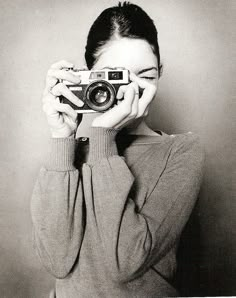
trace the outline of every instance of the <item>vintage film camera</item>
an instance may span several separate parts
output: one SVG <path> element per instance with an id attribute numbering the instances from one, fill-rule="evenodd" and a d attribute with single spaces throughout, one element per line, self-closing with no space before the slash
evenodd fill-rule
<path id="1" fill-rule="evenodd" d="M 62 96 L 60 98 L 60 102 L 68 104 L 78 113 L 104 112 L 113 107 L 117 102 L 116 95 L 118 90 L 121 85 L 126 85 L 130 83 L 129 74 L 129 70 L 122 68 L 116 68 L 114 69 L 91 70 L 71 69 L 67 69 L 75 75 L 80 76 L 81 80 L 80 84 L 76 84 L 63 80 L 63 83 L 80 99 L 84 102 L 84 107 L 79 107 L 72 103 L 66 98 Z"/>

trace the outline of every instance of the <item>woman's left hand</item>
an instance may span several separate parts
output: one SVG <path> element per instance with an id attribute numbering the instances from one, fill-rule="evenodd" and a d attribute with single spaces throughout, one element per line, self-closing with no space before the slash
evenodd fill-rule
<path id="1" fill-rule="evenodd" d="M 131 73 L 130 76 L 131 83 L 120 87 L 117 93 L 118 104 L 111 109 L 94 119 L 92 123 L 92 127 L 102 127 L 120 129 L 126 126 L 136 119 L 146 116 L 148 113 L 148 108 L 154 97 L 157 89 L 156 86 L 147 81 L 136 76 L 135 74 Z M 139 86 L 143 91 L 142 95 L 139 99 Z"/>

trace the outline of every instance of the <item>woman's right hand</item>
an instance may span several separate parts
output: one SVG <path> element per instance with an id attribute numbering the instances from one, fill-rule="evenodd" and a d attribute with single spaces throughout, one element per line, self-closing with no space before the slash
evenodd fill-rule
<path id="1" fill-rule="evenodd" d="M 77 113 L 70 105 L 66 104 L 60 103 L 59 96 L 64 96 L 69 100 L 76 105 L 81 107 L 84 103 L 78 97 L 73 94 L 65 84 L 59 82 L 59 80 L 66 80 L 75 84 L 79 84 L 81 80 L 78 76 L 73 75 L 73 73 L 67 71 L 68 68 L 72 68 L 75 66 L 73 64 L 66 61 L 59 61 L 51 66 L 47 73 L 45 90 L 44 90 L 42 99 L 43 105 L 43 109 L 46 115 L 47 119 L 51 132 L 53 138 L 65 138 L 75 136 L 78 127 L 82 119 L 82 115 Z"/>

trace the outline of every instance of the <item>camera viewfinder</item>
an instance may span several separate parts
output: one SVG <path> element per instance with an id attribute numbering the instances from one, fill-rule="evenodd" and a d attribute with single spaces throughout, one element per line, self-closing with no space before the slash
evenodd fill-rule
<path id="1" fill-rule="evenodd" d="M 108 74 L 108 79 L 111 80 L 123 80 L 123 72 L 121 71 L 110 71 Z"/>

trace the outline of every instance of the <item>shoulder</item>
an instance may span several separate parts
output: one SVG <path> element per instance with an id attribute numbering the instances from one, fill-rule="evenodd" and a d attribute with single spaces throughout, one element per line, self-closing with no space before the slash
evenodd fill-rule
<path id="1" fill-rule="evenodd" d="M 170 135 L 163 132 L 161 137 L 160 142 L 158 142 L 152 146 L 154 155 L 158 153 L 161 147 L 165 158 L 167 165 L 177 166 L 185 168 L 200 170 L 204 167 L 205 155 L 204 148 L 200 136 L 195 133 L 187 132 L 188 133 L 174 134 Z M 159 147 L 161 143 L 163 146 Z"/>
<path id="2" fill-rule="evenodd" d="M 173 149 L 175 152 L 176 153 L 184 153 L 184 152 L 192 155 L 202 157 L 204 154 L 203 144 L 202 144 L 200 136 L 194 133 L 190 132 L 186 133 L 173 135 L 174 139 L 175 139 L 173 145 Z"/>
<path id="3" fill-rule="evenodd" d="M 190 132 L 187 133 L 172 135 L 173 140 L 171 153 L 172 159 L 178 160 L 183 163 L 186 167 L 190 166 L 199 168 L 203 168 L 204 166 L 205 154 L 203 145 L 200 136 L 194 133 Z"/>
<path id="4" fill-rule="evenodd" d="M 183 149 L 189 151 L 187 150 L 193 151 L 191 150 L 195 150 L 199 151 L 200 154 L 203 149 L 203 147 L 200 136 L 198 134 L 191 132 L 186 132 L 188 133 L 183 133 L 179 134 L 169 135 L 169 137 L 172 137 L 174 141 L 173 144 L 173 145 L 176 150 Z"/>

